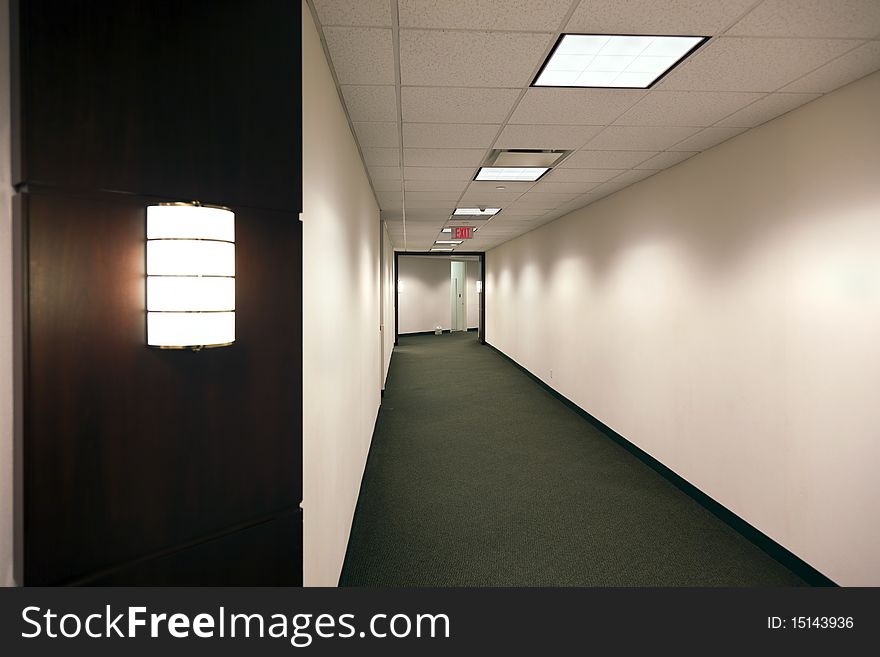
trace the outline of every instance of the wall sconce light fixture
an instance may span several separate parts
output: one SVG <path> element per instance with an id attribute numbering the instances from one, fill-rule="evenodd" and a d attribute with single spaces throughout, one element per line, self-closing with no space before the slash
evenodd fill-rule
<path id="1" fill-rule="evenodd" d="M 199 350 L 206 347 L 228 346 L 235 341 L 235 256 L 234 213 L 227 208 L 189 203 L 165 203 L 147 207 L 146 228 L 146 274 L 147 344 L 152 347 Z"/>

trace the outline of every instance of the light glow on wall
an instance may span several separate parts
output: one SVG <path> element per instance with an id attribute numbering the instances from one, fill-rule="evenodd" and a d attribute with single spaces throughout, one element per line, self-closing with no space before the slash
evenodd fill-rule
<path id="1" fill-rule="evenodd" d="M 146 255 L 147 345 L 161 348 L 194 349 L 229 345 L 235 341 L 235 254 L 234 213 L 225 208 L 180 203 L 147 206 Z"/>

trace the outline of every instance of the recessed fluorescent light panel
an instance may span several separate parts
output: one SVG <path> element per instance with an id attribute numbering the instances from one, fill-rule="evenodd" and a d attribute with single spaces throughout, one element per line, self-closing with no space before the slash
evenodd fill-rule
<path id="1" fill-rule="evenodd" d="M 459 245 L 463 243 L 462 239 L 458 241 L 452 240 L 437 240 L 436 239 L 435 244 L 442 245 L 442 244 L 453 245 Z"/>
<path id="2" fill-rule="evenodd" d="M 448 228 L 444 228 L 439 232 L 444 233 L 451 233 L 452 231 L 451 227 L 446 227 Z"/>
<path id="3" fill-rule="evenodd" d="M 519 181 L 532 182 L 537 180 L 550 169 L 547 167 L 481 167 L 475 179 L 477 181 Z"/>
<path id="4" fill-rule="evenodd" d="M 455 215 L 478 216 L 492 216 L 500 212 L 501 208 L 456 208 L 453 214 Z"/>
<path id="5" fill-rule="evenodd" d="M 656 36 L 563 34 L 532 86 L 572 87 L 649 88 L 709 38 L 701 36 Z"/>
<path id="6" fill-rule="evenodd" d="M 450 252 L 454 250 L 453 248 L 440 248 L 434 247 L 436 248 L 431 248 L 431 251 L 434 252 L 438 251 L 445 252 Z"/>

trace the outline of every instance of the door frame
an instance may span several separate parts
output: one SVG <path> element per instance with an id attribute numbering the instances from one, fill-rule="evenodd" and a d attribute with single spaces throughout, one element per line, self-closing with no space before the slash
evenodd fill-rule
<path id="1" fill-rule="evenodd" d="M 400 256 L 424 256 L 448 258 L 453 258 L 457 256 L 478 256 L 480 265 L 480 279 L 482 287 L 479 300 L 479 316 L 478 339 L 480 344 L 486 344 L 485 337 L 485 297 L 486 293 L 485 278 L 485 251 L 462 251 L 452 254 L 444 252 L 400 251 L 394 251 L 394 300 L 395 334 L 394 346 L 397 346 L 399 341 L 399 260 Z"/>
<path id="2" fill-rule="evenodd" d="M 468 263 L 473 261 L 451 259 L 451 263 L 450 308 L 451 319 L 450 324 L 451 329 L 450 332 L 468 331 L 467 320 L 467 294 Z M 464 273 L 463 279 L 458 274 Z M 458 263 L 459 267 L 455 266 Z"/>

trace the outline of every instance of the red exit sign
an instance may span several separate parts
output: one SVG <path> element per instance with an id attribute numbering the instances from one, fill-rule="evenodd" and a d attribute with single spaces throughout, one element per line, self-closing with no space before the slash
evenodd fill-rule
<path id="1" fill-rule="evenodd" d="M 453 229 L 453 239 L 469 239 L 473 238 L 473 227 L 469 226 L 454 226 Z"/>

